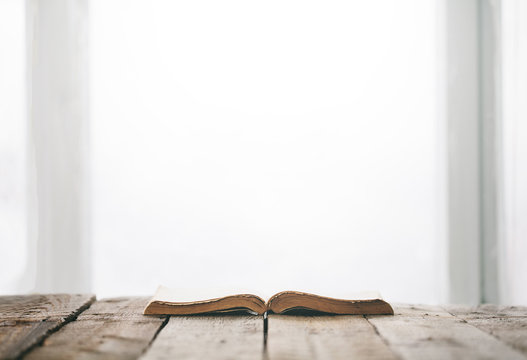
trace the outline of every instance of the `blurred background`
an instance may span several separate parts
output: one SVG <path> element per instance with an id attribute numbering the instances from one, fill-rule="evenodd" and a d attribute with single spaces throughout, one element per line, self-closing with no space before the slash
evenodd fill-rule
<path id="1" fill-rule="evenodd" d="M 287 288 L 331 294 L 378 289 L 390 302 L 527 304 L 527 114 L 527 2 L 520 0 L 233 1 L 104 0 L 0 0 L 0 293 L 57 292 L 95 292 L 99 297 L 152 294 L 159 283 L 187 292 L 207 288 L 247 288 L 265 296 Z"/>

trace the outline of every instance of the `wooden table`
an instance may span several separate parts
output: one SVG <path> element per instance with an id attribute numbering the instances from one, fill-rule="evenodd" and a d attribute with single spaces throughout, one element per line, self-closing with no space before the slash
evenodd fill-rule
<path id="1" fill-rule="evenodd" d="M 53 359 L 213 359 L 353 359 L 527 359 L 527 308 L 484 305 L 476 308 L 448 306 L 395 305 L 395 316 L 303 316 L 269 315 L 266 325 L 262 317 L 245 315 L 185 316 L 143 316 L 142 312 L 147 298 L 115 298 L 96 301 L 93 295 L 52 295 L 0 296 L 0 358 Z"/>

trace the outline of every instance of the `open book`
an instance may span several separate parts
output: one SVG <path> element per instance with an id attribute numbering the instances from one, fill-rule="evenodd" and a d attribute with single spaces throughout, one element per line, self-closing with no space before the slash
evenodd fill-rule
<path id="1" fill-rule="evenodd" d="M 144 314 L 171 315 L 185 315 L 218 312 L 247 311 L 262 315 L 267 311 L 275 313 L 283 313 L 294 310 L 307 310 L 335 314 L 350 314 L 355 315 L 378 314 L 386 314 L 393 315 L 393 310 L 389 303 L 385 302 L 378 293 L 364 293 L 356 295 L 349 299 L 338 299 L 294 291 L 285 291 L 275 294 L 266 303 L 261 297 L 251 294 L 237 294 L 191 301 L 178 297 L 178 292 L 165 287 L 160 286 L 157 291 L 144 310 Z"/>

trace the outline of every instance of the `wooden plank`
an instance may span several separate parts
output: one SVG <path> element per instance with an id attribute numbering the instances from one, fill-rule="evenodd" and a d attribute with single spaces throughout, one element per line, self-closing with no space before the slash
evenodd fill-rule
<path id="1" fill-rule="evenodd" d="M 226 315 L 186 316 L 172 316 L 168 323 L 160 333 L 142 359 L 154 360 L 169 359 L 262 359 L 264 347 L 263 317 L 259 316 L 237 315 Z"/>
<path id="2" fill-rule="evenodd" d="M 269 315 L 267 349 L 268 359 L 351 359 L 355 358 L 362 359 L 397 359 L 395 355 L 377 334 L 373 326 L 362 316 L 353 315 L 331 316 L 306 316 L 276 315 Z"/>
<path id="3" fill-rule="evenodd" d="M 476 307 L 450 306 L 445 308 L 452 314 L 466 321 L 470 324 L 492 335 L 526 355 L 527 355 L 527 307 L 513 306 L 500 306 L 487 304 Z"/>
<path id="4" fill-rule="evenodd" d="M 136 359 L 144 352 L 163 325 L 166 319 L 160 316 L 143 316 L 142 312 L 148 300 L 147 298 L 116 298 L 97 301 L 78 317 L 76 321 L 69 323 L 47 338 L 41 345 L 28 353 L 27 359 Z"/>
<path id="5" fill-rule="evenodd" d="M 17 358 L 44 340 L 48 335 L 76 317 L 81 312 L 87 308 L 96 298 L 92 295 L 78 295 L 57 294 L 51 295 L 5 296 L 0 296 L 0 359 L 12 359 Z"/>
<path id="6" fill-rule="evenodd" d="M 394 306 L 395 316 L 367 316 L 368 321 L 373 324 L 380 335 L 386 340 L 390 347 L 404 359 L 498 359 L 526 359 L 521 353 L 487 333 L 454 316 L 440 307 L 426 306 Z"/>

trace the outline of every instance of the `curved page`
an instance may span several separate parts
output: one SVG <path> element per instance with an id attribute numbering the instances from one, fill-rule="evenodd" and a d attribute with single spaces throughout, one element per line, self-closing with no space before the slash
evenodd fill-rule
<path id="1" fill-rule="evenodd" d="M 225 312 L 245 310 L 259 314 L 263 314 L 267 310 L 266 305 L 264 300 L 257 296 L 252 294 L 234 294 L 228 295 L 222 294 L 203 296 L 197 299 L 191 300 L 186 296 L 182 296 L 177 291 L 161 286 L 160 286 L 154 296 L 147 305 L 143 313 L 147 315 L 155 314 L 160 315 L 182 315 L 197 314 L 215 312 Z"/>
<path id="2" fill-rule="evenodd" d="M 367 315 L 380 314 L 393 315 L 393 310 L 390 304 L 383 300 L 379 293 L 365 293 L 359 294 L 348 299 L 339 299 L 295 291 L 285 291 L 274 295 L 269 300 L 267 304 L 267 309 L 276 313 L 282 313 L 293 310 L 309 310 L 327 313 L 336 314 Z"/>

